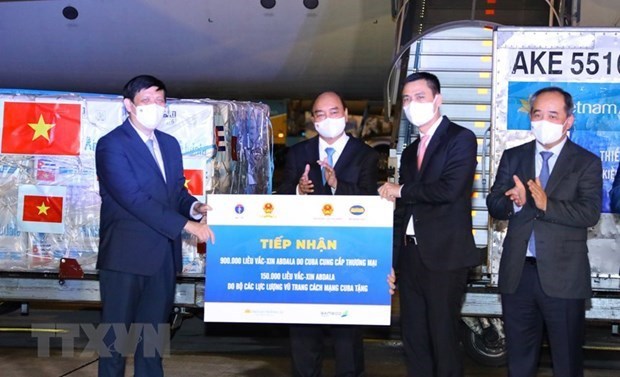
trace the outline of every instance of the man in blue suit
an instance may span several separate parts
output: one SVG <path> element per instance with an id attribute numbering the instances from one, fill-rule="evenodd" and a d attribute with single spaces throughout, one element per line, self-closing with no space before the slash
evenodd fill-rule
<path id="1" fill-rule="evenodd" d="M 189 194 L 185 187 L 181 150 L 176 138 L 155 129 L 162 121 L 166 103 L 166 89 L 164 83 L 152 76 L 142 75 L 131 79 L 123 88 L 124 106 L 129 115 L 127 120 L 98 141 L 96 151 L 96 166 L 102 202 L 100 216 L 100 241 L 97 264 L 102 304 L 102 326 L 111 326 L 104 339 L 107 349 L 100 351 L 99 376 L 124 376 L 125 357 L 134 350 L 122 342 L 121 330 L 125 335 L 133 324 L 134 329 L 147 329 L 129 342 L 140 339 L 135 349 L 135 376 L 153 377 L 164 376 L 160 352 L 168 339 L 154 338 L 153 333 L 161 330 L 161 325 L 167 326 L 172 311 L 177 273 L 181 271 L 181 234 L 184 229 L 202 242 L 213 239 L 214 235 L 208 225 L 199 221 L 209 208 Z"/>
<path id="2" fill-rule="evenodd" d="M 378 191 L 383 198 L 396 202 L 394 217 L 394 261 L 400 270 L 399 280 L 401 329 L 407 372 L 407 376 L 452 377 L 464 376 L 459 343 L 460 316 L 463 297 L 466 289 L 468 269 L 480 263 L 472 232 L 471 196 L 476 164 L 477 141 L 473 132 L 451 121 L 440 113 L 442 98 L 439 79 L 429 72 L 415 72 L 407 77 L 402 92 L 403 110 L 408 120 L 417 127 L 420 137 L 404 150 L 401 157 L 399 184 L 387 182 Z"/>
<path id="3" fill-rule="evenodd" d="M 317 97 L 312 108 L 312 116 L 319 136 L 307 140 L 292 146 L 288 153 L 284 170 L 283 182 L 276 192 L 280 194 L 315 195 L 377 195 L 378 153 L 362 141 L 349 136 L 344 132 L 348 113 L 341 97 L 333 92 L 325 92 Z M 363 327 L 354 325 L 290 325 L 290 330 L 293 377 L 322 377 L 323 344 L 324 332 L 330 332 L 335 353 L 335 376 L 340 377 L 359 377 L 364 376 Z"/>

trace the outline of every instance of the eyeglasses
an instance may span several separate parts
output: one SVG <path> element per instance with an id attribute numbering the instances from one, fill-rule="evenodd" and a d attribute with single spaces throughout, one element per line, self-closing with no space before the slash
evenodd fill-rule
<path id="1" fill-rule="evenodd" d="M 315 121 L 320 122 L 328 118 L 339 118 L 345 115 L 342 113 L 344 112 L 339 109 L 332 109 L 327 112 L 327 113 L 321 110 L 316 111 L 313 113 L 314 119 Z"/>
<path id="2" fill-rule="evenodd" d="M 166 99 L 164 98 L 158 97 L 154 99 L 150 97 L 143 97 L 142 99 L 141 97 L 139 105 L 149 105 L 154 103 L 160 106 L 165 107 L 166 105 Z"/>

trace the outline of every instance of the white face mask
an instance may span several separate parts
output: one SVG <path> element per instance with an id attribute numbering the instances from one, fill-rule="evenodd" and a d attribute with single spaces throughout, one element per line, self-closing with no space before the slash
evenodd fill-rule
<path id="1" fill-rule="evenodd" d="M 163 118 L 165 110 L 165 107 L 152 103 L 154 104 L 136 106 L 136 117 L 139 122 L 145 127 L 151 130 L 157 129 Z"/>
<path id="2" fill-rule="evenodd" d="M 315 128 L 319 134 L 324 138 L 330 139 L 339 136 L 344 132 L 346 124 L 345 117 L 339 118 L 327 118 L 320 122 L 315 122 Z"/>
<path id="3" fill-rule="evenodd" d="M 431 120 L 434 116 L 436 112 L 434 106 L 436 98 L 436 95 L 432 102 L 429 103 L 411 102 L 406 106 L 404 108 L 405 115 L 409 121 L 416 126 L 419 127 L 425 124 Z"/>
<path id="4" fill-rule="evenodd" d="M 545 145 L 551 144 L 559 140 L 563 135 L 564 124 L 558 124 L 550 122 L 546 120 L 541 120 L 539 121 L 531 121 L 531 129 L 536 139 L 540 144 Z"/>

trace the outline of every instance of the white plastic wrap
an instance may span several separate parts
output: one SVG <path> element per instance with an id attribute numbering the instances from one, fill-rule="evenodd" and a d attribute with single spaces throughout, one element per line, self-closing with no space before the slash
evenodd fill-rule
<path id="1" fill-rule="evenodd" d="M 36 102 L 80 104 L 81 110 L 79 155 L 78 156 L 29 154 L 0 154 L 0 271 L 57 271 L 60 259 L 64 257 L 76 258 L 85 272 L 95 272 L 98 245 L 100 200 L 95 168 L 95 148 L 98 139 L 120 124 L 126 116 L 121 97 L 102 96 L 26 91 L 0 90 L 0 127 L 4 128 L 4 106 L 6 102 Z M 180 144 L 186 165 L 204 170 L 204 192 L 195 195 L 202 201 L 206 196 L 219 193 L 242 194 L 269 194 L 271 190 L 271 177 L 273 168 L 269 116 L 269 109 L 266 105 L 246 102 L 202 100 L 168 100 L 165 122 L 159 129 L 176 137 Z M 64 186 L 66 190 L 63 207 L 64 233 L 34 233 L 19 229 L 18 190 L 21 185 Z M 183 234 L 183 274 L 202 274 L 205 269 L 197 252 L 196 240 L 188 234 Z"/>

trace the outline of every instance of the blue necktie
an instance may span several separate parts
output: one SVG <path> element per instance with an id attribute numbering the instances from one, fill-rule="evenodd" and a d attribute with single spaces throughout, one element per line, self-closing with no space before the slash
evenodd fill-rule
<path id="1" fill-rule="evenodd" d="M 333 154 L 335 153 L 335 149 L 331 147 L 324 148 L 327 155 L 327 161 L 330 167 L 331 166 L 333 169 Z M 324 170 L 322 167 L 322 175 L 323 185 L 325 185 L 326 184 Z"/>
<path id="2" fill-rule="evenodd" d="M 542 160 L 542 165 L 539 177 L 540 182 L 543 189 L 545 189 L 550 175 L 549 162 L 548 162 L 553 153 L 544 151 L 540 153 Z M 536 258 L 535 234 L 533 229 L 529 242 L 528 247 L 532 255 Z"/>
<path id="3" fill-rule="evenodd" d="M 154 149 L 154 141 L 150 138 L 146 140 L 146 145 L 157 164 L 157 160 L 156 155 Z"/>

